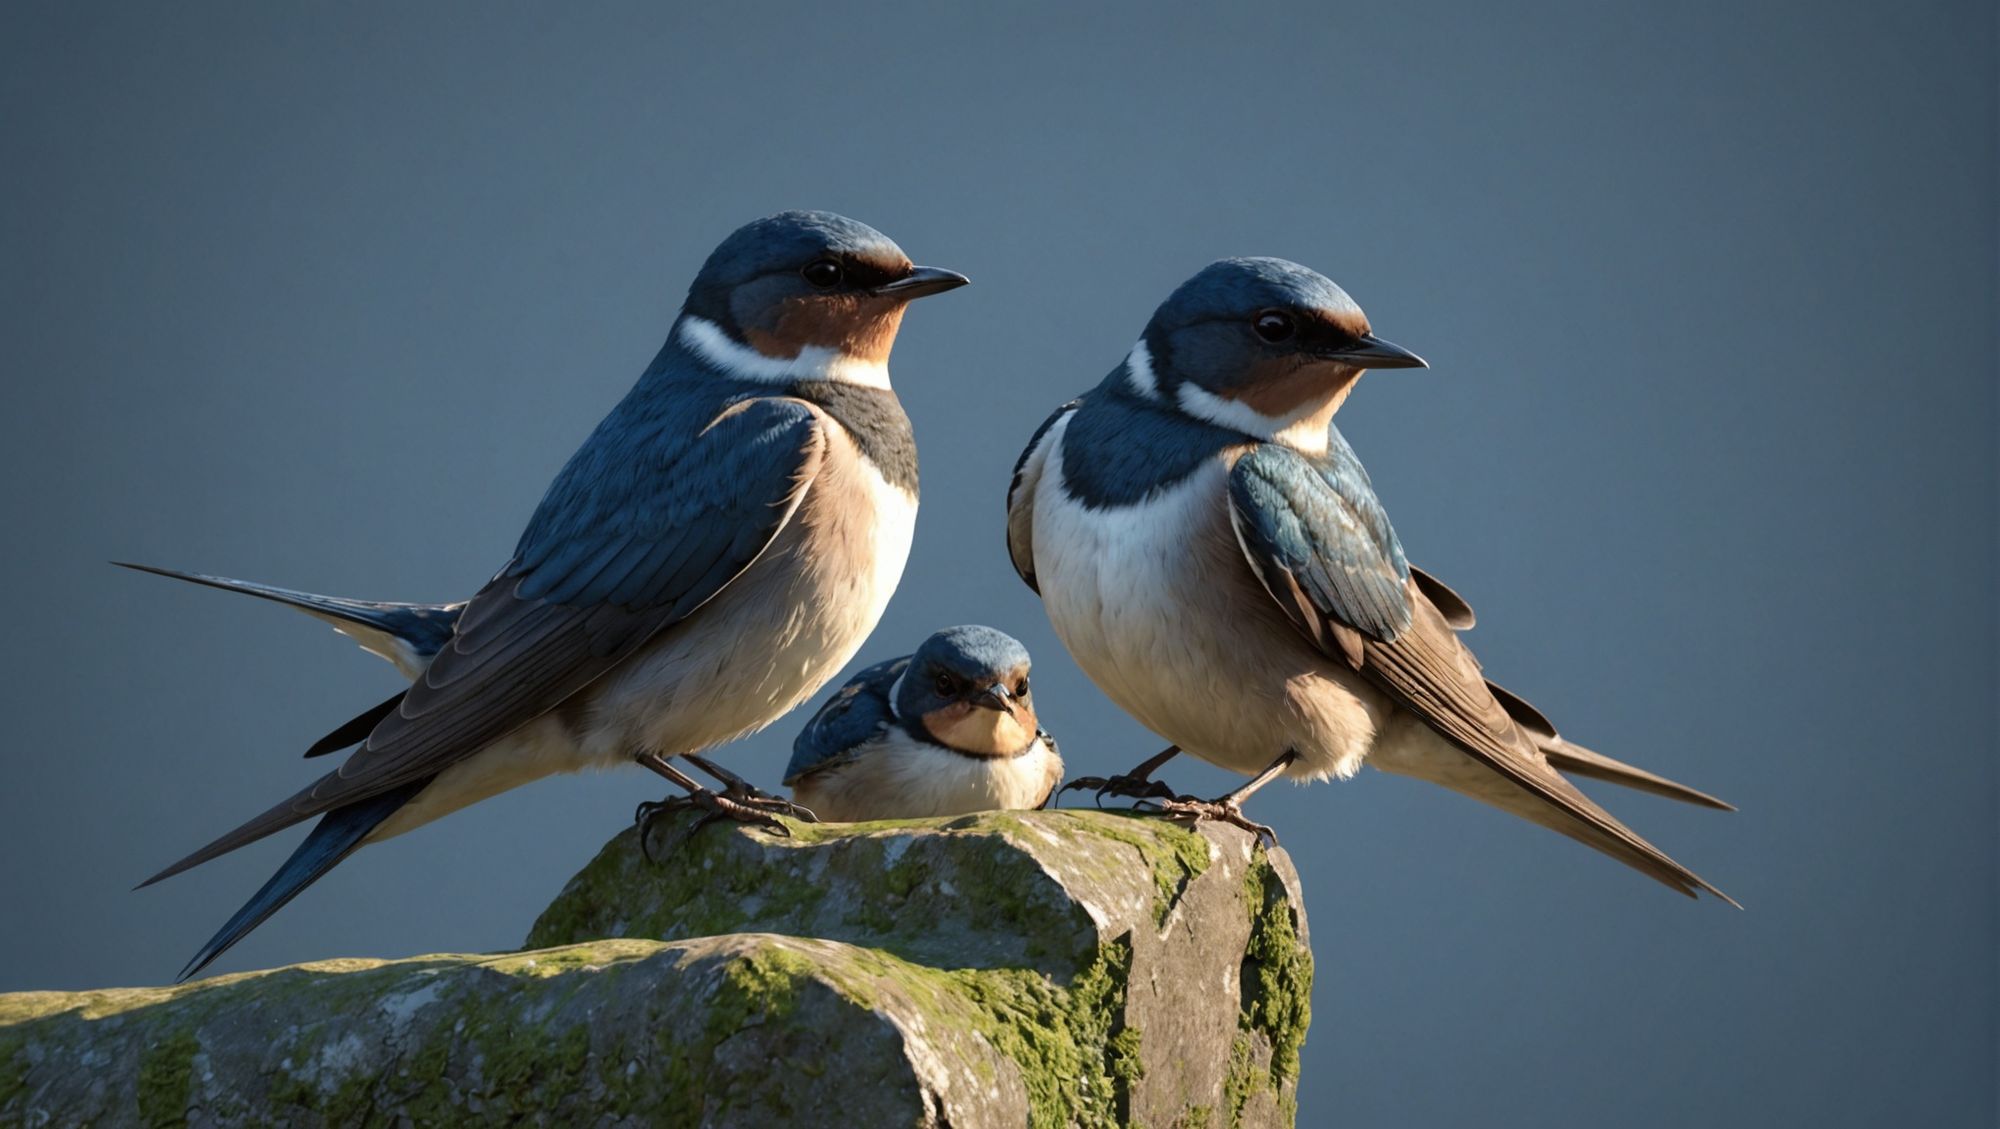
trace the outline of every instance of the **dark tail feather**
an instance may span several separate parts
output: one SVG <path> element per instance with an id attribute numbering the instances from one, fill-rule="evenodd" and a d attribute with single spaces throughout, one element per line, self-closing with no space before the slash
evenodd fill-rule
<path id="1" fill-rule="evenodd" d="M 1553 766 L 1565 773 L 1600 780 L 1676 800 L 1722 811 L 1736 811 L 1734 805 L 1701 791 L 1566 741 L 1540 747 Z"/>
<path id="2" fill-rule="evenodd" d="M 1706 793 L 1567 741 L 1559 736 L 1555 727 L 1535 706 L 1488 679 L 1487 688 L 1518 725 L 1528 733 L 1540 750 L 1559 771 L 1612 783 L 1680 801 L 1724 811 L 1735 811 L 1735 806 Z"/>
<path id="3" fill-rule="evenodd" d="M 113 565 L 230 592 L 235 592 L 282 604 L 310 614 L 350 634 L 366 648 L 399 663 L 386 647 L 397 642 L 415 655 L 429 657 L 447 642 L 464 604 L 424 604 L 368 601 L 314 594 L 259 583 L 114 560 Z"/>
<path id="4" fill-rule="evenodd" d="M 310 806 L 314 789 L 334 774 L 330 773 L 278 804 L 138 884 L 134 889 L 142 889 L 305 820 L 316 813 Z"/>
<path id="5" fill-rule="evenodd" d="M 377 724 L 394 712 L 405 696 L 406 692 L 401 692 L 345 723 L 317 741 L 303 754 L 307 758 L 322 756 L 358 744 L 369 736 Z"/>
<path id="6" fill-rule="evenodd" d="M 128 562 L 112 561 L 116 566 L 188 582 L 221 590 L 236 592 L 283 604 L 306 612 L 380 629 L 388 629 L 390 625 L 383 621 L 383 614 L 399 605 L 320 595 L 230 578 Z"/>
<path id="7" fill-rule="evenodd" d="M 327 813 L 288 859 L 263 887 L 199 950 L 175 980 L 182 982 L 199 972 L 355 850 L 372 831 L 431 781 L 424 779 Z"/>

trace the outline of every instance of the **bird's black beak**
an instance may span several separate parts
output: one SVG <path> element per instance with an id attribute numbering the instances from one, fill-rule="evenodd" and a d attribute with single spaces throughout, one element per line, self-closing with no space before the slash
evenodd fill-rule
<path id="1" fill-rule="evenodd" d="M 875 288 L 874 294 L 896 297 L 906 301 L 951 290 L 969 284 L 969 278 L 956 272 L 940 268 L 916 266 L 904 277 Z"/>
<path id="2" fill-rule="evenodd" d="M 972 705 L 1011 714 L 1015 699 L 1013 693 L 1003 684 L 997 683 L 983 689 L 970 699 Z"/>
<path id="3" fill-rule="evenodd" d="M 1354 341 L 1326 350 L 1323 355 L 1330 359 L 1338 360 L 1359 368 L 1376 369 L 1409 368 L 1428 368 L 1427 362 L 1416 354 L 1398 345 L 1367 334 Z"/>

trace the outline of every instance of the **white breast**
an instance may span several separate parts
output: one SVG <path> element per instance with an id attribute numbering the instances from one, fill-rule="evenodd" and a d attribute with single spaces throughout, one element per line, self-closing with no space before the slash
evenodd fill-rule
<path id="1" fill-rule="evenodd" d="M 853 761 L 803 776 L 794 785 L 794 798 L 823 819 L 837 822 L 946 816 L 993 810 L 1036 808 L 1062 775 L 1062 761 L 1039 740 L 1023 755 L 1005 758 L 973 758 L 913 739 L 899 728 L 891 728 L 885 735 L 858 750 Z"/>
<path id="2" fill-rule="evenodd" d="M 1228 524 L 1224 460 L 1217 459 L 1139 504 L 1093 510 L 1068 497 L 1062 472 L 1061 421 L 1049 436 L 1049 461 L 1034 498 L 1034 569 L 1052 625 L 1077 662 L 1107 696 L 1153 731 L 1203 759 L 1244 774 L 1256 773 L 1289 749 L 1302 757 L 1290 774 L 1298 777 L 1345 776 L 1357 770 L 1387 709 L 1381 697 L 1348 671 L 1336 668 L 1300 637 L 1252 574 Z"/>

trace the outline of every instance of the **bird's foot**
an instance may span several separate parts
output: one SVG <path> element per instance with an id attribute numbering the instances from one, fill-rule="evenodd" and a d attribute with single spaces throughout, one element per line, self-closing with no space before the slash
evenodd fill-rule
<path id="1" fill-rule="evenodd" d="M 1228 796 L 1213 800 L 1202 800 L 1187 794 L 1164 799 L 1150 800 L 1152 807 L 1140 809 L 1155 812 L 1171 820 L 1193 824 L 1205 821 L 1223 822 L 1250 831 L 1264 846 L 1275 847 L 1279 844 L 1274 828 L 1248 819 L 1234 796 Z"/>
<path id="2" fill-rule="evenodd" d="M 771 833 L 790 838 L 790 829 L 778 818 L 754 805 L 702 787 L 683 796 L 641 803 L 634 813 L 643 855 L 650 861 L 657 863 L 677 850 L 696 833 L 711 823 L 725 819 L 762 828 Z M 651 832 L 657 823 L 687 811 L 701 811 L 702 815 L 674 834 L 657 855 L 652 848 Z"/>
<path id="3" fill-rule="evenodd" d="M 1119 774 L 1108 777 L 1086 776 L 1067 781 L 1059 791 L 1094 789 L 1095 804 L 1101 808 L 1106 795 L 1143 800 L 1163 801 L 1175 799 L 1177 795 L 1166 783 L 1152 780 L 1142 774 Z"/>
<path id="4" fill-rule="evenodd" d="M 714 777 L 724 785 L 718 796 L 743 806 L 764 812 L 788 816 L 810 824 L 820 822 L 816 814 L 806 807 L 789 798 L 764 791 L 740 776 L 702 757 L 689 755 L 684 758 L 706 773 Z"/>
<path id="5" fill-rule="evenodd" d="M 808 823 L 821 822 L 816 814 L 806 807 L 789 798 L 766 792 L 746 783 L 730 784 L 719 794 L 720 798 L 755 811 L 787 816 Z"/>
<path id="6" fill-rule="evenodd" d="M 1178 745 L 1171 745 L 1127 772 L 1107 777 L 1080 777 L 1063 785 L 1060 791 L 1079 789 L 1094 789 L 1096 804 L 1101 808 L 1104 795 L 1124 796 L 1139 801 L 1161 801 L 1175 799 L 1177 794 L 1164 783 L 1152 780 L 1152 774 L 1181 752 Z"/>

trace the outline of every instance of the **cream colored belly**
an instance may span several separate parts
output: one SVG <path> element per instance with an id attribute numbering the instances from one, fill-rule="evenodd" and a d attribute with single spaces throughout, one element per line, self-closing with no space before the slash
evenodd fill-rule
<path id="1" fill-rule="evenodd" d="M 1323 657 L 1296 632 L 1251 573 L 1228 526 L 1223 465 L 1212 465 L 1140 505 L 1091 511 L 1063 496 L 1058 445 L 1035 496 L 1035 572 L 1052 625 L 1076 661 L 1108 697 L 1150 729 L 1204 760 L 1249 775 L 1291 749 L 1301 756 L 1288 775 L 1304 778 L 1350 775 L 1359 768 L 1389 710 L 1378 692 Z"/>
<path id="2" fill-rule="evenodd" d="M 829 451 L 828 465 L 771 547 L 721 594 L 584 692 L 584 701 L 539 719 L 446 770 L 368 839 L 387 839 L 482 799 L 549 775 L 627 763 L 642 750 L 675 755 L 701 751 L 768 726 L 817 692 L 847 664 L 876 626 L 900 578 L 913 538 L 916 499 L 882 480 L 842 436 Z"/>
<path id="3" fill-rule="evenodd" d="M 1062 776 L 1062 760 L 1039 739 L 1020 756 L 983 758 L 964 756 L 914 741 L 897 730 L 874 742 L 850 763 L 807 774 L 794 783 L 794 798 L 824 820 L 838 822 L 951 816 L 991 810 L 1030 809 L 1039 805 Z"/>
<path id="4" fill-rule="evenodd" d="M 903 573 L 914 530 L 916 501 L 883 481 L 873 469 L 850 454 L 832 462 L 778 540 L 735 584 L 618 673 L 594 703 L 592 710 L 641 720 L 622 749 L 598 749 L 606 758 L 629 757 L 641 746 L 666 754 L 696 752 L 740 737 L 771 724 L 817 692 L 849 662 L 876 626 Z"/>

